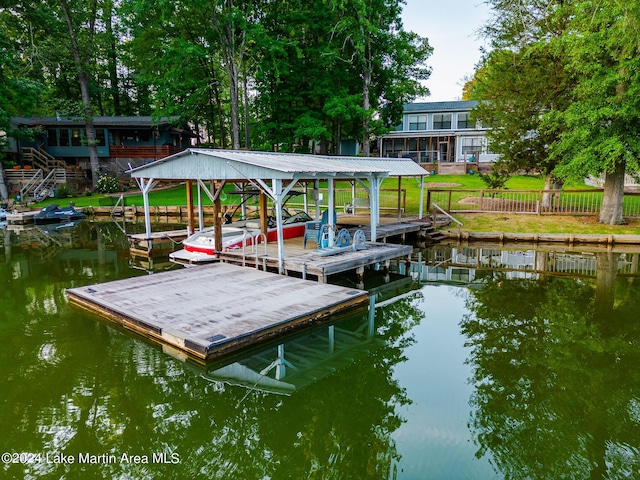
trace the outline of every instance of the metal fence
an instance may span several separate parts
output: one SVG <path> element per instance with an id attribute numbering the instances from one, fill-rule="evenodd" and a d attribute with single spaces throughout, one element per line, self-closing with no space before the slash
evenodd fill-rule
<path id="1" fill-rule="evenodd" d="M 536 191 L 514 190 L 472 190 L 428 189 L 426 197 L 426 208 L 431 211 L 433 202 L 450 213 L 508 213 L 546 215 L 594 215 L 599 213 L 603 196 L 603 190 L 598 189 L 580 190 L 550 190 Z M 640 217 L 640 193 L 625 193 L 623 204 L 623 216 L 630 217 Z"/>

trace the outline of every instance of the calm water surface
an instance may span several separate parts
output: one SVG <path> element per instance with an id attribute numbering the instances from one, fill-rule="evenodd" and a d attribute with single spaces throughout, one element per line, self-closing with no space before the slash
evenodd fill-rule
<path id="1" fill-rule="evenodd" d="M 114 224 L 84 223 L 70 231 L 0 231 L 3 247 L 0 251 L 0 453 L 0 478 L 237 479 L 347 479 L 640 478 L 640 359 L 640 294 L 637 255 L 605 253 L 581 258 L 533 257 L 529 253 L 468 250 L 422 251 L 437 266 L 413 265 L 411 279 L 394 275 L 386 287 L 372 279 L 380 306 L 373 317 L 362 311 L 310 332 L 283 340 L 281 345 L 266 345 L 203 367 L 66 304 L 65 288 L 149 273 L 131 266 L 126 239 Z M 574 261 L 571 277 L 562 262 Z M 289 363 L 278 363 L 278 351 Z"/>

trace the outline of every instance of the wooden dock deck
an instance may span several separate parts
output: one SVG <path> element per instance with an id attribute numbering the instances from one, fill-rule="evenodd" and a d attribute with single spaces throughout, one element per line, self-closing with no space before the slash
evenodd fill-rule
<path id="1" fill-rule="evenodd" d="M 314 242 L 304 250 L 301 238 L 285 239 L 285 254 L 284 267 L 287 274 L 295 272 L 304 278 L 308 276 L 315 276 L 319 282 L 326 282 L 329 276 L 355 270 L 359 276 L 363 273 L 365 267 L 382 264 L 388 267 L 390 261 L 399 258 L 409 258 L 414 248 L 409 245 L 402 245 L 366 242 L 367 248 L 363 250 L 347 251 L 335 255 L 323 256 L 315 247 Z M 242 249 L 236 249 L 222 252 L 218 257 L 224 262 L 228 262 L 245 266 L 255 266 L 257 260 L 259 268 L 278 269 L 278 256 L 276 244 L 268 243 L 266 250 L 263 244 L 259 244 L 256 250 L 250 253 L 251 247 L 246 248 L 244 255 Z"/>
<path id="2" fill-rule="evenodd" d="M 221 263 L 69 289 L 66 293 L 71 303 L 102 316 L 142 335 L 177 348 L 202 362 L 323 320 L 335 313 L 368 303 L 368 295 L 366 291 L 319 283 Z"/>
<path id="3" fill-rule="evenodd" d="M 30 210 L 28 211 L 19 211 L 7 213 L 6 220 L 8 224 L 17 224 L 34 223 L 33 218 L 40 210 Z"/>

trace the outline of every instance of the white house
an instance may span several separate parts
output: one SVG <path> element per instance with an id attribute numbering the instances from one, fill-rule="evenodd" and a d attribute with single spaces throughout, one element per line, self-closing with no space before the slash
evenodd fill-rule
<path id="1" fill-rule="evenodd" d="M 402 123 L 396 130 L 379 138 L 379 149 L 381 157 L 400 157 L 411 158 L 426 169 L 444 173 L 464 173 L 471 170 L 489 170 L 492 162 L 498 157 L 488 149 L 486 134 L 488 129 L 471 120 L 470 112 L 477 105 L 477 101 L 450 101 L 448 102 L 421 102 L 405 104 Z"/>

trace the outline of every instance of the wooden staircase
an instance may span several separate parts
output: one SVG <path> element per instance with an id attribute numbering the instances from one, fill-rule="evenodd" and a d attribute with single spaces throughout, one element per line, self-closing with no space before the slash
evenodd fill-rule
<path id="1" fill-rule="evenodd" d="M 29 172 L 33 172 L 26 182 L 21 182 L 20 194 L 23 202 L 34 201 L 39 201 L 51 195 L 58 184 L 66 184 L 69 178 L 77 178 L 79 172 L 84 178 L 84 172 L 67 171 L 68 167 L 66 162 L 56 158 L 40 148 L 32 147 L 22 147 L 21 152 L 23 162 L 29 164 L 33 167 Z M 22 171 L 22 176 L 26 171 Z"/>
<path id="2" fill-rule="evenodd" d="M 32 165 L 34 169 L 41 169 L 45 172 L 48 173 L 54 169 L 66 169 L 68 165 L 64 161 L 54 157 L 47 152 L 39 148 L 33 147 L 22 147 L 21 154 L 23 161 Z"/>

